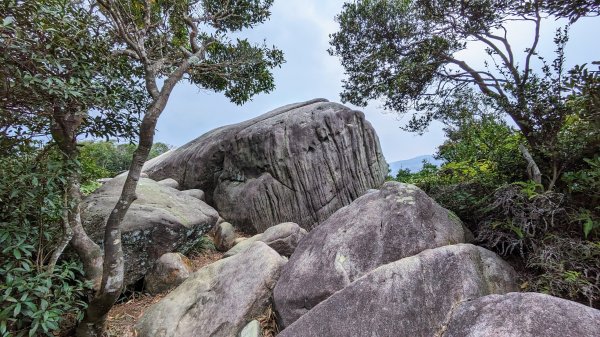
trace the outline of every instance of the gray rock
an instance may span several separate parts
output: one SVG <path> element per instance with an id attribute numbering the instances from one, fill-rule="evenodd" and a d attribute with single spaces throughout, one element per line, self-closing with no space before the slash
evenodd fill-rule
<path id="1" fill-rule="evenodd" d="M 262 236 L 262 234 L 257 234 L 238 243 L 231 248 L 231 249 L 224 253 L 223 258 L 227 258 L 235 255 L 241 252 L 242 252 L 248 248 L 255 242 L 259 241 Z"/>
<path id="2" fill-rule="evenodd" d="M 440 336 L 443 331 L 448 315 L 455 306 L 463 301 L 497 293 L 501 294 L 516 290 L 514 270 L 500 258 L 490 251 L 468 244 L 459 244 L 426 250 L 417 255 L 384 265 L 370 272 L 322 302 L 281 332 L 277 337 L 307 337 L 388 336 L 406 337 L 421 336 Z"/>
<path id="3" fill-rule="evenodd" d="M 133 202 L 122 223 L 122 241 L 125 263 L 125 285 L 131 284 L 142 278 L 160 256 L 166 253 L 176 251 L 184 253 L 190 248 L 206 233 L 213 227 L 217 220 L 218 216 L 217 212 L 205 203 L 171 188 L 159 184 L 151 179 L 141 178 L 137 188 L 137 199 Z M 120 194 L 125 177 L 121 176 L 111 180 L 85 198 L 81 204 L 83 226 L 94 241 L 102 243 L 106 221 L 117 201 Z"/>
<path id="4" fill-rule="evenodd" d="M 289 325 L 317 304 L 371 270 L 388 263 L 417 254 L 426 249 L 464 242 L 466 232 L 458 219 L 415 186 L 396 182 L 386 182 L 379 191 L 365 194 L 349 205 L 337 211 L 325 222 L 310 232 L 300 243 L 284 269 L 274 291 L 274 303 L 284 327 Z"/>
<path id="5" fill-rule="evenodd" d="M 246 251 L 230 258 L 220 260 L 203 268 L 196 272 L 159 302 L 148 309 L 137 324 L 136 329 L 140 337 L 158 336 L 162 337 L 197 336 L 226 337 L 236 336 L 249 321 L 263 313 L 268 305 L 272 289 L 285 262 L 283 258 L 263 242 L 256 242 Z"/>
<path id="6" fill-rule="evenodd" d="M 303 238 L 308 234 L 306 230 L 302 228 L 297 224 L 292 222 L 287 222 L 269 228 L 261 235 L 260 241 L 264 242 L 280 254 L 287 257 L 291 256 L 301 240 Z"/>
<path id="7" fill-rule="evenodd" d="M 235 240 L 236 236 L 234 226 L 227 222 L 223 222 L 215 226 L 214 236 L 214 240 L 215 248 L 220 251 L 226 251 L 233 247 Z"/>
<path id="8" fill-rule="evenodd" d="M 261 337 L 262 335 L 262 330 L 260 326 L 260 324 L 257 320 L 253 320 L 245 326 L 243 330 L 240 332 L 239 337 Z"/>
<path id="9" fill-rule="evenodd" d="M 191 261 L 186 257 L 180 253 L 165 253 L 155 263 L 151 270 L 147 274 L 144 280 L 146 290 L 153 295 L 172 289 L 179 285 L 188 278 L 193 271 Z"/>
<path id="10" fill-rule="evenodd" d="M 176 180 L 171 178 L 166 178 L 168 179 L 164 179 L 157 182 L 158 184 L 176 189 L 179 189 L 179 184 Z"/>
<path id="11" fill-rule="evenodd" d="M 302 238 L 307 235 L 307 231 L 301 228 L 297 223 L 287 222 L 268 228 L 265 232 L 243 240 L 237 243 L 229 250 L 224 254 L 224 258 L 232 256 L 241 252 L 248 248 L 253 242 L 260 241 L 265 243 L 276 251 L 281 255 L 288 257 L 293 253 Z"/>
<path id="12" fill-rule="evenodd" d="M 114 178 L 99 178 L 101 179 L 97 179 L 96 181 L 101 184 L 103 184 L 113 179 Z"/>
<path id="13" fill-rule="evenodd" d="M 387 173 L 387 166 L 374 130 L 362 113 L 339 104 L 320 99 L 285 106 L 245 122 L 216 129 L 179 148 L 144 165 L 144 171 L 156 180 L 172 178 L 180 182 L 182 189 L 199 188 L 205 192 L 207 202 L 215 207 L 223 217 L 245 231 L 259 233 L 276 224 L 292 221 L 309 230 L 322 222 L 338 209 L 360 196 L 367 190 L 381 186 Z"/>
<path id="14" fill-rule="evenodd" d="M 496 336 L 509 337 L 593 337 L 600 336 L 600 311 L 574 302 L 538 293 L 512 293 L 504 295 L 489 295 L 475 300 L 462 303 L 452 311 L 452 316 L 445 328 L 443 337 L 492 337 Z"/>
<path id="15" fill-rule="evenodd" d="M 190 190 L 185 190 L 181 192 L 183 193 L 196 198 L 200 200 L 205 201 L 205 195 L 203 191 L 199 189 L 188 189 Z"/>

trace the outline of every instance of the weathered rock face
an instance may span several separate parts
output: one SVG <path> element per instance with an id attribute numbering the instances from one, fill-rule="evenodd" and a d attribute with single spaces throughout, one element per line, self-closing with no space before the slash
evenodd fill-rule
<path id="1" fill-rule="evenodd" d="M 161 185 L 151 179 L 141 178 L 137 188 L 138 199 L 133 202 L 122 223 L 122 240 L 125 262 L 125 284 L 131 284 L 142 278 L 157 259 L 165 253 L 176 251 L 184 252 L 191 247 L 207 232 L 215 225 L 219 214 L 211 207 L 197 198 L 192 197 L 172 188 Z M 117 201 L 120 194 L 125 177 L 121 176 L 106 182 L 103 186 L 82 201 L 82 219 L 84 227 L 89 235 L 97 242 L 102 242 L 106 221 Z"/>
<path id="2" fill-rule="evenodd" d="M 281 256 L 262 242 L 256 242 L 247 250 L 233 257 L 221 260 L 207 266 L 196 272 L 159 302 L 147 310 L 136 326 L 139 336 L 181 337 L 194 336 L 229 337 L 237 335 L 249 321 L 261 314 L 267 307 L 272 289 L 285 262 Z"/>
<path id="3" fill-rule="evenodd" d="M 370 188 L 380 187 L 388 170 L 375 131 L 365 119 L 363 113 L 352 110 L 342 105 L 321 100 L 314 100 L 302 103 L 288 105 L 242 123 L 216 129 L 177 149 L 154 159 L 145 165 L 144 170 L 154 179 L 172 178 L 179 182 L 182 189 L 199 188 L 205 192 L 208 203 L 214 206 L 225 219 L 250 232 L 261 232 L 274 225 L 289 221 L 298 222 L 304 229 L 309 229 L 322 222 L 338 209 L 348 204 Z"/>
<path id="4" fill-rule="evenodd" d="M 314 229 L 301 241 L 285 268 L 274 290 L 274 304 L 284 327 L 289 325 L 319 303 L 371 270 L 388 263 L 417 254 L 425 249 L 465 242 L 466 231 L 458 219 L 415 186 L 393 182 L 386 182 L 380 190 L 368 193 L 336 212 L 322 224 Z"/>
<path id="5" fill-rule="evenodd" d="M 495 336 L 512 337 L 535 337 L 539 336 L 552 337 L 565 337 L 600 336 L 600 311 L 574 302 L 538 293 L 511 293 L 504 295 L 490 295 L 475 300 L 462 303 L 452 311 L 452 316 L 445 328 L 444 337 L 491 337 Z"/>
<path id="6" fill-rule="evenodd" d="M 280 333 L 278 337 L 303 337 L 392 336 L 405 337 L 422 336 L 439 336 L 453 307 L 463 301 L 495 293 L 501 294 L 516 290 L 514 270 L 505 262 L 493 253 L 482 248 L 467 244 L 460 244 L 423 251 L 419 254 L 380 267 L 365 275 L 319 304 Z"/>
<path id="7" fill-rule="evenodd" d="M 157 294 L 172 289 L 179 285 L 189 277 L 192 272 L 192 265 L 190 260 L 180 253 L 166 253 L 161 256 L 147 274 L 144 280 L 146 290 L 151 294 Z"/>

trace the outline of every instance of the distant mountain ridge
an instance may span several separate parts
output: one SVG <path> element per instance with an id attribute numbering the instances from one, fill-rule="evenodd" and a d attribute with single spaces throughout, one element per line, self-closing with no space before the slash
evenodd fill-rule
<path id="1" fill-rule="evenodd" d="M 417 172 L 421 170 L 423 165 L 423 159 L 430 163 L 439 166 L 444 162 L 441 160 L 435 159 L 433 155 L 422 155 L 410 159 L 397 161 L 389 163 L 388 164 L 391 171 L 390 174 L 391 176 L 395 176 L 400 169 L 408 169 L 411 173 Z"/>

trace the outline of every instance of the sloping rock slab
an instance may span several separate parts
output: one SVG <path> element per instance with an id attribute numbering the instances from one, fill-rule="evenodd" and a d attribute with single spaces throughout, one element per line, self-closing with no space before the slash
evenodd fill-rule
<path id="1" fill-rule="evenodd" d="M 125 285 L 131 284 L 142 278 L 160 256 L 166 253 L 177 251 L 184 253 L 215 225 L 218 218 L 218 213 L 204 202 L 174 189 L 160 184 L 148 178 L 141 178 L 136 191 L 138 199 L 133 202 L 122 223 L 122 241 L 125 263 Z M 122 175 L 107 182 L 100 188 L 84 199 L 82 203 L 82 220 L 84 227 L 93 240 L 101 243 L 104 236 L 104 230 L 107 218 L 118 200 L 125 179 Z"/>
<path id="2" fill-rule="evenodd" d="M 159 302 L 147 310 L 136 326 L 139 337 L 235 337 L 249 321 L 258 316 L 266 309 L 274 284 L 286 260 L 265 244 L 257 241 L 249 249 L 238 255 L 218 261 L 199 270 Z"/>
<path id="3" fill-rule="evenodd" d="M 497 336 L 510 337 L 587 337 L 600 336 L 600 311 L 574 302 L 538 293 L 512 293 L 504 295 L 491 295 L 463 303 L 454 310 L 452 317 L 447 325 L 443 337 L 493 337 Z"/>
<path id="4" fill-rule="evenodd" d="M 368 193 L 335 213 L 325 222 L 310 232 L 300 243 L 284 269 L 274 291 L 274 304 L 284 327 L 289 325 L 317 304 L 371 270 L 388 263 L 417 254 L 425 249 L 465 242 L 466 231 L 458 219 L 415 186 L 396 182 L 386 182 L 380 190 Z"/>
<path id="5" fill-rule="evenodd" d="M 365 119 L 364 114 L 339 104 L 318 99 L 302 103 L 287 105 L 245 122 L 216 129 L 173 151 L 152 160 L 144 166 L 144 171 L 157 180 L 172 178 L 179 182 L 181 189 L 200 188 L 206 193 L 207 202 L 215 207 L 224 219 L 249 232 L 259 233 L 276 224 L 292 221 L 309 230 L 326 219 L 338 209 L 348 204 L 370 188 L 378 187 L 382 184 L 387 173 L 387 165 L 382 153 L 375 131 Z"/>
<path id="6" fill-rule="evenodd" d="M 428 250 L 416 255 L 377 268 L 325 300 L 280 333 L 277 337 L 313 337 L 382 336 L 408 337 L 421 336 L 438 336 L 442 332 L 448 315 L 455 305 L 463 301 L 495 293 L 501 294 L 516 290 L 514 270 L 505 262 L 493 253 L 482 248 L 467 244 L 460 244 Z"/>

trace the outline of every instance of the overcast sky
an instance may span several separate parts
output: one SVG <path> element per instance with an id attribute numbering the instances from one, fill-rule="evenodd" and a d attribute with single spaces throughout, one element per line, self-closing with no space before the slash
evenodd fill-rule
<path id="1" fill-rule="evenodd" d="M 272 93 L 259 95 L 243 106 L 237 106 L 229 102 L 222 94 L 203 91 L 192 85 L 182 82 L 175 89 L 164 112 L 159 121 L 155 140 L 173 145 L 180 146 L 214 128 L 243 121 L 283 105 L 321 97 L 338 103 L 344 71 L 337 58 L 328 55 L 329 35 L 338 29 L 333 17 L 341 11 L 343 0 L 275 0 L 270 21 L 245 34 L 254 41 L 266 40 L 268 45 L 275 45 L 285 53 L 286 64 L 274 71 L 276 88 Z M 387 162 L 410 158 L 425 154 L 433 154 L 444 139 L 440 125 L 433 125 L 422 137 L 399 129 L 403 123 L 401 118 L 394 113 L 384 112 L 375 103 L 362 110 L 377 132 Z M 600 46 L 595 35 L 600 34 L 600 17 L 581 20 L 571 27 L 571 39 L 567 49 L 568 63 L 575 64 L 600 59 Z M 511 27 L 509 38 L 517 45 L 526 46 L 531 36 L 529 27 L 522 25 Z M 546 22 L 541 34 L 546 37 L 539 48 L 544 52 L 555 50 L 552 41 L 555 29 L 561 24 L 554 22 Z M 460 54 L 462 58 L 476 64 L 482 62 L 477 46 L 473 46 Z"/>

